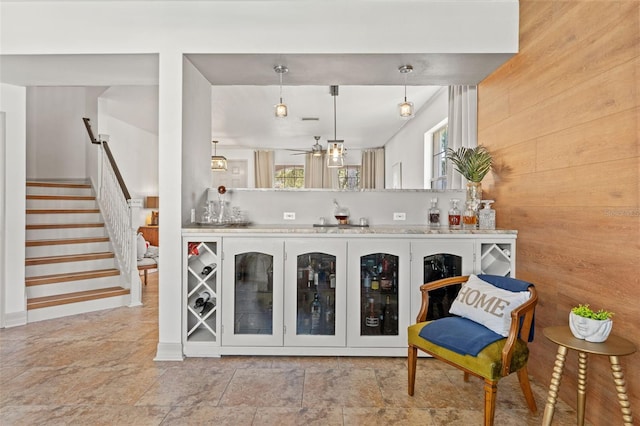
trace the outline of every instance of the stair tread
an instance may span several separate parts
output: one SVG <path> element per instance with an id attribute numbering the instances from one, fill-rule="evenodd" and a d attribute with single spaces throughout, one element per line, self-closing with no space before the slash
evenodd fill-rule
<path id="1" fill-rule="evenodd" d="M 28 286 L 49 284 L 87 279 L 98 278 L 120 275 L 120 270 L 113 268 L 105 269 L 83 271 L 62 273 L 25 277 L 25 285 Z"/>
<path id="2" fill-rule="evenodd" d="M 80 238 L 71 238 L 35 240 L 29 240 L 25 241 L 25 246 L 29 247 L 49 245 L 77 244 L 99 242 L 108 242 L 110 238 L 106 237 L 82 237 Z"/>
<path id="3" fill-rule="evenodd" d="M 26 225 L 26 229 L 58 229 L 75 228 L 98 227 L 104 227 L 104 223 L 100 222 L 94 223 L 74 223 L 52 224 L 30 224 Z"/>
<path id="4" fill-rule="evenodd" d="M 34 265 L 56 263 L 62 263 L 67 262 L 91 260 L 112 258 L 115 256 L 113 252 L 95 252 L 91 253 L 85 253 L 65 255 L 47 256 L 28 258 L 25 259 L 25 263 L 27 266 Z"/>
<path id="5" fill-rule="evenodd" d="M 74 188 L 91 188 L 91 184 L 87 183 L 76 183 L 54 182 L 47 182 L 31 181 L 27 181 L 25 186 L 38 187 L 51 187 Z"/>
<path id="6" fill-rule="evenodd" d="M 98 213 L 101 211 L 95 207 L 91 209 L 27 209 L 25 214 L 79 214 L 94 213 Z"/>
<path id="7" fill-rule="evenodd" d="M 25 199 L 36 200 L 73 200 L 86 201 L 84 200 L 92 201 L 96 199 L 95 196 L 88 196 L 66 195 L 27 195 Z"/>
<path id="8" fill-rule="evenodd" d="M 105 288 L 75 292 L 56 295 L 31 298 L 27 300 L 27 309 L 34 309 L 79 302 L 90 300 L 129 294 L 131 290 L 121 287 L 109 287 Z"/>

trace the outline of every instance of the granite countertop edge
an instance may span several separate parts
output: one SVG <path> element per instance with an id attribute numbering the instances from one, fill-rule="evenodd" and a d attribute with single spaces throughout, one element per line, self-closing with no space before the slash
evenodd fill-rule
<path id="1" fill-rule="evenodd" d="M 519 231 L 506 229 L 484 230 L 474 229 L 476 230 L 453 230 L 446 227 L 440 228 L 432 228 L 428 226 L 416 225 L 408 225 L 396 226 L 386 225 L 363 227 L 356 226 L 343 228 L 344 227 L 327 227 L 308 225 L 258 225 L 219 227 L 212 227 L 204 225 L 198 225 L 188 224 L 182 227 L 182 234 L 199 233 L 226 234 L 305 234 L 313 235 L 324 234 L 365 235 L 403 234 L 434 235 L 515 235 Z"/>

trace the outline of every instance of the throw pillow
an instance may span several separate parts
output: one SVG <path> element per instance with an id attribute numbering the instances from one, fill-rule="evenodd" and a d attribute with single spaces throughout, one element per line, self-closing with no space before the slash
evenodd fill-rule
<path id="1" fill-rule="evenodd" d="M 506 337 L 508 336 L 511 322 L 511 311 L 527 301 L 531 297 L 529 291 L 513 292 L 496 287 L 482 280 L 475 275 L 470 275 L 469 279 L 462 287 L 459 292 L 450 309 L 450 313 L 472 320 L 483 325 L 496 333 Z"/>
<path id="2" fill-rule="evenodd" d="M 147 244 L 142 233 L 138 233 L 137 236 L 137 260 L 142 260 L 144 257 L 146 253 L 147 249 Z"/>

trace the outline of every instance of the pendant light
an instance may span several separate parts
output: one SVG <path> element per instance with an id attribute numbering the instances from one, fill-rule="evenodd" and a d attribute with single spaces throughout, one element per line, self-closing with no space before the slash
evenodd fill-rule
<path id="1" fill-rule="evenodd" d="M 283 103 L 282 94 L 282 75 L 288 72 L 288 68 L 283 65 L 278 65 L 274 67 L 274 71 L 279 75 L 280 88 L 280 92 L 279 103 L 275 105 L 275 116 L 278 118 L 282 118 L 287 117 L 288 113 L 287 105 Z"/>
<path id="2" fill-rule="evenodd" d="M 336 98 L 338 94 L 338 86 L 333 84 L 330 88 L 330 92 L 333 97 L 334 111 L 334 140 L 328 140 L 327 157 L 327 168 L 339 168 L 344 166 L 344 156 L 345 152 L 343 140 L 337 140 L 337 129 Z"/>
<path id="3" fill-rule="evenodd" d="M 414 116 L 414 105 L 412 102 L 408 102 L 406 93 L 407 91 L 407 84 L 406 82 L 407 78 L 407 74 L 413 72 L 413 67 L 410 65 L 404 65 L 399 68 L 399 72 L 404 75 L 404 102 L 398 104 L 399 109 L 399 113 L 402 118 L 409 119 Z"/>
<path id="4" fill-rule="evenodd" d="M 218 141 L 216 140 L 211 141 L 214 145 L 214 154 L 211 158 L 211 167 L 212 171 L 226 171 L 227 169 L 227 159 L 223 156 L 217 156 L 217 147 Z"/>

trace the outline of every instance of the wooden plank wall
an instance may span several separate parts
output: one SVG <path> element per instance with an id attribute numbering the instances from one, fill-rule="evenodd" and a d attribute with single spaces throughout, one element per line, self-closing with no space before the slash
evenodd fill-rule
<path id="1" fill-rule="evenodd" d="M 540 296 L 536 327 L 538 331 L 529 362 L 531 375 L 546 387 L 549 383 L 557 347 L 545 339 L 541 331 L 546 326 L 568 324 L 569 308 L 579 303 L 587 303 L 596 308 L 602 307 L 615 312 L 613 332 L 632 340 L 640 349 L 640 129 L 637 122 L 640 112 L 640 1 L 544 1 L 520 0 L 520 52 L 479 85 L 478 140 L 496 155 L 496 171 L 484 180 L 485 197 L 496 199 L 497 223 L 500 228 L 518 229 L 517 277 L 536 283 Z M 587 420 L 596 425 L 623 424 L 607 357 L 590 356 L 588 369 Z M 640 424 L 640 353 L 620 358 L 626 378 L 635 424 Z M 577 354 L 570 350 L 562 382 L 560 396 L 575 407 L 577 384 Z M 538 400 L 539 409 L 543 410 L 545 402 Z"/>

